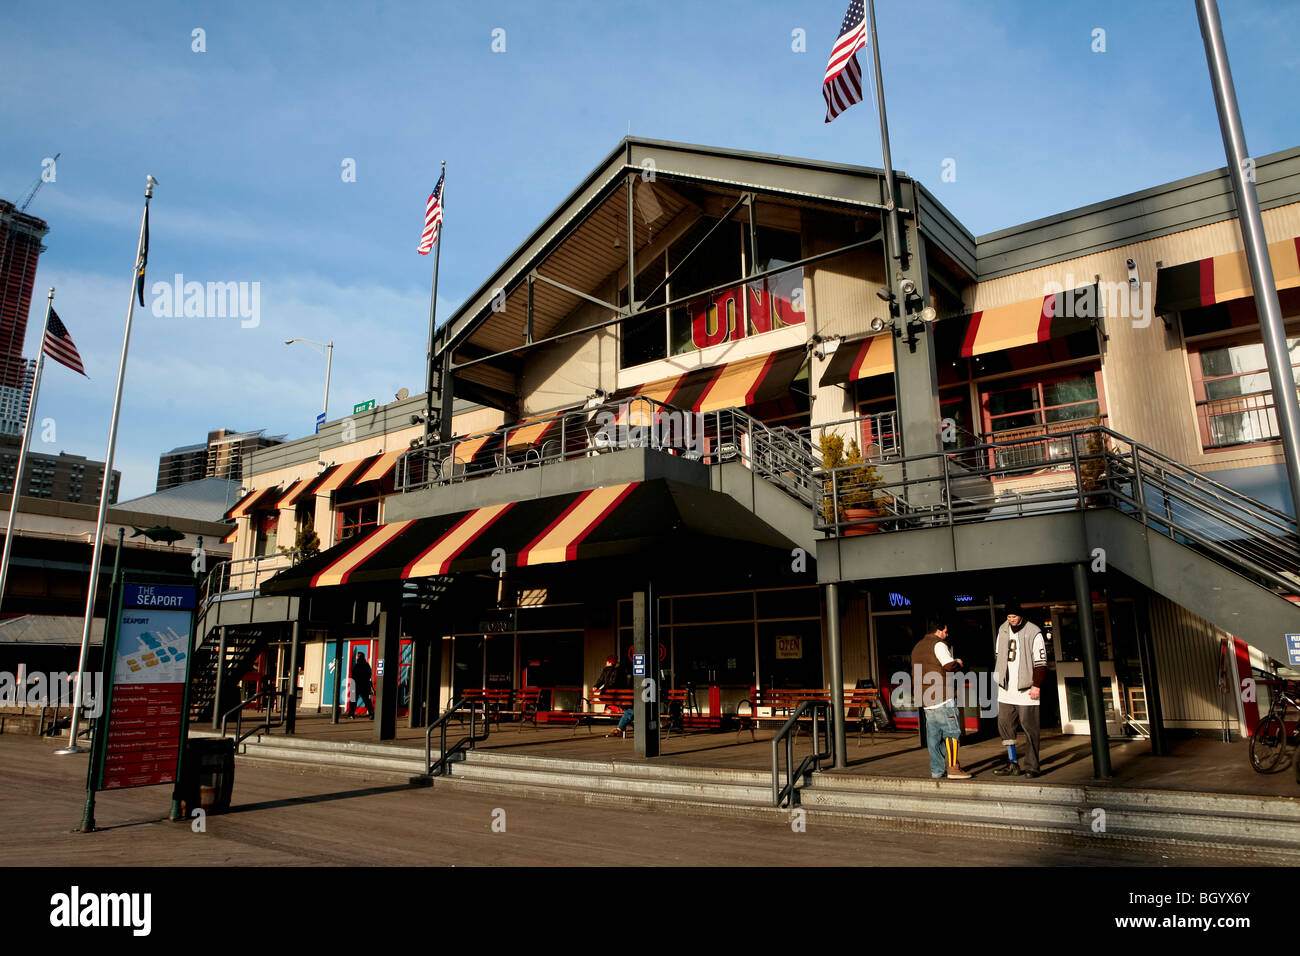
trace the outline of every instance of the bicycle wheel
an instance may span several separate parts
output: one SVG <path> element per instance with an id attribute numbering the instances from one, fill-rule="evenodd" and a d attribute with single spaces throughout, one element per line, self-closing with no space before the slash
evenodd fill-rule
<path id="1" fill-rule="evenodd" d="M 1270 714 L 1258 725 L 1250 741 L 1250 758 L 1253 769 L 1257 772 L 1268 773 L 1276 767 L 1286 750 L 1288 738 L 1287 729 L 1283 720 L 1275 714 Z"/>

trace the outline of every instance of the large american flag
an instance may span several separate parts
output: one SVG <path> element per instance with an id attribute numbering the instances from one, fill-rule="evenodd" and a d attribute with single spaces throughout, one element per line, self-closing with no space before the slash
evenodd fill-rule
<path id="1" fill-rule="evenodd" d="M 42 349 L 45 354 L 76 372 L 86 375 L 79 353 L 68 332 L 55 311 L 51 307 L 51 312 Z"/>
<path id="2" fill-rule="evenodd" d="M 823 83 L 823 93 L 827 106 L 825 122 L 829 123 L 852 105 L 863 100 L 862 73 L 855 54 L 860 49 L 866 46 L 868 41 L 868 28 L 864 12 L 864 0 L 850 0 L 840 33 L 831 53 Z"/>
<path id="3" fill-rule="evenodd" d="M 427 202 L 424 227 L 419 246 L 417 250 L 420 255 L 427 255 L 432 249 L 433 245 L 438 239 L 439 229 L 442 219 L 442 197 L 445 175 L 444 170 Z"/>

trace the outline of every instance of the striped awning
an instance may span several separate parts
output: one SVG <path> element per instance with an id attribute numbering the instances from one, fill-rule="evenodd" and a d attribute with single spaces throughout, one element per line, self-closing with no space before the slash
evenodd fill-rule
<path id="1" fill-rule="evenodd" d="M 782 549 L 791 546 L 785 538 L 759 522 L 728 495 L 659 478 L 645 482 L 622 483 L 563 495 L 496 504 L 453 514 L 391 522 L 343 542 L 309 560 L 279 573 L 263 585 L 263 593 L 286 593 L 320 587 L 380 583 L 454 573 L 492 570 L 494 550 L 504 549 L 509 567 L 529 567 L 580 560 L 604 560 L 664 545 L 681 546 L 680 534 L 709 534 Z"/>
<path id="2" fill-rule="evenodd" d="M 396 466 L 398 458 L 406 449 L 399 449 L 375 456 L 373 459 L 369 459 L 372 463 L 357 476 L 353 484 L 358 484 L 368 481 L 383 481 L 390 475 Z"/>
<path id="3" fill-rule="evenodd" d="M 882 374 L 890 374 L 894 371 L 893 334 L 883 333 L 862 340 L 841 343 L 832 356 L 821 377 L 821 385 L 837 385 Z"/>
<path id="4" fill-rule="evenodd" d="M 1162 268 L 1158 271 L 1155 312 L 1162 315 L 1254 296 L 1245 252 L 1235 252 Z M 1268 248 L 1276 289 L 1300 288 L 1300 237 L 1269 243 Z"/>
<path id="5" fill-rule="evenodd" d="M 619 390 L 616 400 L 635 395 L 641 395 L 684 410 L 704 412 L 731 407 L 742 408 L 782 397 L 806 361 L 807 353 L 803 347 L 738 360 L 710 368 L 689 371 L 679 375 Z"/>
<path id="6" fill-rule="evenodd" d="M 278 500 L 281 490 L 279 485 L 265 488 L 252 490 L 224 514 L 226 519 L 236 519 L 255 510 L 266 510 L 266 505 Z"/>
<path id="7" fill-rule="evenodd" d="M 1095 284 L 975 312 L 967 318 L 960 354 L 967 357 L 1038 343 L 1088 330 L 1100 316 L 1099 289 Z"/>

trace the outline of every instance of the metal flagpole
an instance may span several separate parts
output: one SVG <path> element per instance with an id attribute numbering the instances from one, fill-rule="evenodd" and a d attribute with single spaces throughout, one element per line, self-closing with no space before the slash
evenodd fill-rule
<path id="1" fill-rule="evenodd" d="M 93 547 L 88 589 L 68 746 L 55 752 L 59 754 L 81 753 L 86 751 L 77 745 L 78 724 L 83 680 L 93 620 L 99 573 L 101 564 L 103 535 L 111 488 L 113 464 L 131 330 L 137 290 L 138 274 L 144 249 L 149 204 L 156 181 L 152 176 L 147 176 L 146 192 L 131 286 L 109 435 Z M 101 666 L 107 669 L 113 663 L 105 658 Z"/>
<path id="2" fill-rule="evenodd" d="M 904 253 L 901 245 L 894 178 L 885 103 L 879 46 L 876 29 L 874 0 L 869 0 L 869 41 L 872 51 L 881 134 L 882 154 L 885 176 L 885 194 L 892 257 L 901 259 Z M 896 293 L 894 274 L 892 269 L 889 274 L 890 289 Z"/>
<path id="3" fill-rule="evenodd" d="M 445 223 L 445 161 L 441 162 L 442 194 L 439 199 L 444 221 L 438 224 L 438 233 L 436 245 L 429 315 L 426 384 L 426 414 L 424 424 L 425 475 L 431 465 L 429 456 L 433 410 L 434 347 L 435 335 L 436 302 L 441 248 Z M 440 387 L 445 388 L 447 383 L 442 382 Z"/>
<path id="4" fill-rule="evenodd" d="M 9 570 L 16 515 L 21 489 L 22 474 L 30 441 L 32 425 L 34 420 L 45 355 L 44 348 L 55 288 L 50 287 L 47 298 L 47 306 L 33 382 L 13 483 L 10 507 L 2 555 L 0 555 L 0 604 L 2 604 Z"/>
<path id="5" fill-rule="evenodd" d="M 1294 511 L 1300 515 L 1300 407 L 1293 378 L 1281 311 L 1270 260 L 1253 175 L 1245 173 L 1245 165 L 1249 160 L 1216 0 L 1197 0 L 1197 12 L 1204 43 L 1240 226 L 1261 326 L 1261 336 L 1269 371 Z"/>

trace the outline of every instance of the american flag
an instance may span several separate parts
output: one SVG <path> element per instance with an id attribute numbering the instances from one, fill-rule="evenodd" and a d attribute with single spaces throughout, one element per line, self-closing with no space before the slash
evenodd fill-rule
<path id="1" fill-rule="evenodd" d="M 864 13 L 864 0 L 850 0 L 840 33 L 831 53 L 823 83 L 823 94 L 827 105 L 826 124 L 854 104 L 863 100 L 862 73 L 855 54 L 860 49 L 866 46 L 868 41 L 868 29 Z"/>
<path id="2" fill-rule="evenodd" d="M 419 246 L 417 250 L 420 255 L 427 255 L 432 249 L 433 245 L 438 239 L 439 229 L 442 219 L 442 198 L 445 175 L 444 170 L 427 202 L 424 227 Z"/>
<path id="3" fill-rule="evenodd" d="M 76 372 L 86 375 L 79 353 L 68 332 L 55 311 L 51 307 L 51 312 L 42 349 L 45 354 Z"/>

